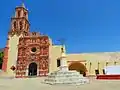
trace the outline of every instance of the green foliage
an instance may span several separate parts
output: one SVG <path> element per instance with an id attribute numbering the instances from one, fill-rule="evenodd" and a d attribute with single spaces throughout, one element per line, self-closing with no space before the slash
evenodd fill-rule
<path id="1" fill-rule="evenodd" d="M 2 64 L 3 60 L 3 56 L 4 56 L 3 52 L 0 52 L 0 64 Z"/>

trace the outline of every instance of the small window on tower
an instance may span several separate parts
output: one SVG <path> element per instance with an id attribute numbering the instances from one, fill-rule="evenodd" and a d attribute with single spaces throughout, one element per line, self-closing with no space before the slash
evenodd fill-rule
<path id="1" fill-rule="evenodd" d="M 27 26 L 27 30 L 29 30 L 29 26 Z"/>
<path id="2" fill-rule="evenodd" d="M 60 65 L 60 59 L 57 59 L 57 67 L 61 66 Z"/>
<path id="3" fill-rule="evenodd" d="M 16 20 L 14 23 L 14 27 L 16 30 L 17 25 L 16 24 Z"/>
<path id="4" fill-rule="evenodd" d="M 23 28 L 22 22 L 20 22 L 20 30 L 24 29 Z"/>
<path id="5" fill-rule="evenodd" d="M 18 17 L 20 17 L 21 12 L 19 10 L 18 13 Z"/>
<path id="6" fill-rule="evenodd" d="M 24 13 L 24 17 L 26 17 L 27 13 L 25 11 Z"/>

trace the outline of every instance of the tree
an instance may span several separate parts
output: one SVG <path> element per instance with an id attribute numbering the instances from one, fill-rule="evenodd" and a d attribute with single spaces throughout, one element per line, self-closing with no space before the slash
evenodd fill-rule
<path id="1" fill-rule="evenodd" d="M 3 52 L 0 52 L 0 70 L 2 68 L 3 58 L 4 55 Z"/>

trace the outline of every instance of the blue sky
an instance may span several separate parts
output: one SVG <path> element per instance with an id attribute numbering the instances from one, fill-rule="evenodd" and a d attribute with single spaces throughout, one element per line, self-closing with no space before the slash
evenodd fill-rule
<path id="1" fill-rule="evenodd" d="M 66 40 L 66 44 L 67 52 L 70 53 L 75 53 L 96 52 L 103 52 L 120 51 L 120 0 L 25 0 L 25 6 L 28 8 L 29 12 L 29 20 L 31 24 L 31 31 L 41 32 L 41 33 L 49 35 L 52 39 L 55 44 L 59 44 L 58 39 L 63 38 Z M 8 30 L 9 32 L 10 26 L 10 17 L 14 15 L 14 11 L 15 7 L 20 5 L 21 4 L 21 0 L 1 0 L 1 4 L 0 6 L 1 10 L 0 17 L 0 43 L 1 41 L 0 47 L 4 47 L 6 43 L 7 35 Z"/>

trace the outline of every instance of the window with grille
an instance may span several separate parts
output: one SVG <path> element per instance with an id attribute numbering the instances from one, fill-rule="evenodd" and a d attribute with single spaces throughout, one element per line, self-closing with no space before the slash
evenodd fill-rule
<path id="1" fill-rule="evenodd" d="M 57 67 L 61 66 L 60 65 L 60 59 L 57 59 Z"/>

